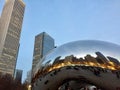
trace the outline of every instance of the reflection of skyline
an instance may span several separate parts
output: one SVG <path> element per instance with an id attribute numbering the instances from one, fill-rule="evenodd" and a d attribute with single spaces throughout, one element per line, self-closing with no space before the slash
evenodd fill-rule
<path id="1" fill-rule="evenodd" d="M 47 54 L 44 60 L 42 60 L 42 65 L 44 66 L 47 61 L 51 60 L 51 63 L 52 65 L 56 57 L 61 56 L 61 59 L 63 59 L 67 56 L 72 55 L 72 54 L 76 56 L 74 57 L 80 58 L 82 57 L 83 58 L 88 54 L 89 54 L 95 57 L 98 56 L 94 53 L 98 51 L 99 51 L 103 53 L 105 54 L 103 55 L 110 56 L 111 56 L 119 60 L 120 60 L 120 56 L 119 54 L 120 48 L 118 48 L 118 46 L 114 44 L 102 41 L 90 40 L 82 40 L 80 41 L 76 41 L 65 44 L 59 47 L 58 47 L 52 51 L 48 56 Z"/>
<path id="2" fill-rule="evenodd" d="M 96 57 L 94 57 L 89 54 L 88 53 L 85 57 L 84 55 L 84 58 L 80 57 L 81 58 L 74 57 L 74 55 L 67 56 L 66 55 L 65 60 L 63 59 L 59 59 L 62 57 L 60 56 L 59 56 L 56 58 L 55 59 L 53 64 L 59 63 L 63 61 L 64 60 L 64 62 L 81 62 L 82 64 L 82 62 L 86 63 L 89 62 L 87 63 L 91 62 L 101 64 L 106 64 L 107 65 L 108 63 L 108 66 L 110 62 L 114 64 L 115 65 L 120 65 L 120 63 L 117 59 L 110 56 L 105 57 L 101 52 L 96 52 Z M 49 63 L 50 63 L 50 62 L 49 61 Z"/>
<path id="3" fill-rule="evenodd" d="M 53 65 L 50 64 L 50 61 L 46 63 L 46 65 L 40 69 L 38 70 L 36 74 L 40 73 L 39 74 L 40 76 L 50 72 L 56 69 L 57 69 L 67 66 L 88 66 L 97 67 L 105 69 L 114 70 L 120 70 L 120 63 L 116 58 L 109 56 L 105 56 L 100 52 L 98 52 L 94 53 L 98 56 L 94 57 L 89 54 L 87 54 L 83 59 L 82 57 L 80 58 L 75 57 L 74 55 L 66 56 L 65 59 L 61 59 L 61 56 L 56 57 L 53 63 Z"/>

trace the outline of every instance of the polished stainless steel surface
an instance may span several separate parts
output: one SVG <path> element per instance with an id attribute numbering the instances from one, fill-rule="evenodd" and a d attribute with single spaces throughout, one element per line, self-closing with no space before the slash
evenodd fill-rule
<path id="1" fill-rule="evenodd" d="M 53 50 L 48 54 L 39 62 L 34 71 L 36 73 L 34 73 L 35 75 L 38 71 L 44 70 L 49 66 L 55 65 L 56 61 L 58 63 L 59 61 L 63 61 L 63 58 L 65 62 L 66 59 L 65 58 L 72 55 L 73 57 L 77 58 L 76 60 L 80 59 L 81 58 L 85 60 L 86 57 L 87 55 L 89 60 L 89 56 L 93 58 L 97 58 L 97 57 L 101 59 L 102 59 L 103 63 L 108 62 L 110 61 L 110 63 L 112 62 L 113 64 L 118 65 L 117 67 L 119 66 L 120 56 L 120 46 L 112 43 L 102 41 L 92 40 L 82 40 L 80 41 L 76 41 L 68 43 L 56 48 Z M 93 61 L 93 63 L 101 64 L 102 62 L 100 63 L 99 60 L 97 62 Z M 64 66 L 63 64 L 62 68 Z M 84 65 L 86 64 L 85 62 Z M 72 63 L 71 65 L 73 65 Z M 107 65 L 109 65 L 108 63 Z M 98 65 L 100 66 L 102 65 Z M 113 67 L 112 69 L 114 69 Z M 103 66 L 104 68 L 104 65 Z"/>
<path id="2" fill-rule="evenodd" d="M 44 57 L 42 59 L 37 65 L 35 69 L 34 70 L 34 74 L 32 78 L 33 88 L 33 90 L 65 90 L 63 89 L 58 89 L 65 86 L 65 83 L 69 83 L 71 88 L 75 88 L 72 90 L 79 90 L 81 89 L 81 85 L 86 85 L 83 87 L 89 87 L 89 85 L 94 85 L 97 87 L 99 87 L 105 90 L 120 90 L 120 46 L 112 43 L 102 41 L 90 40 L 83 40 L 81 41 L 77 41 L 68 43 L 56 48 L 50 52 Z M 81 83 L 72 83 L 68 80 L 77 80 Z M 79 89 L 74 89 L 77 88 L 78 88 L 79 85 Z"/>

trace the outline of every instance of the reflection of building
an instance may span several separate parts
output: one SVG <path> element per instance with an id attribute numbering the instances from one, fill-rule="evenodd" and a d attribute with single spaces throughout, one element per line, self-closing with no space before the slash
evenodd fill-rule
<path id="1" fill-rule="evenodd" d="M 44 32 L 41 33 L 35 37 L 34 50 L 33 58 L 32 69 L 34 69 L 34 68 L 41 58 L 45 55 L 51 50 L 54 48 L 54 39 L 46 33 Z"/>
<path id="2" fill-rule="evenodd" d="M 62 56 L 58 56 L 57 58 L 56 56 L 54 63 L 59 63 L 59 61 L 61 57 Z"/>
<path id="3" fill-rule="evenodd" d="M 97 63 L 97 60 L 93 57 L 91 55 L 87 55 L 86 54 L 85 59 L 87 62 L 92 62 Z"/>
<path id="4" fill-rule="evenodd" d="M 33 90 L 78 90 L 99 89 L 100 86 L 101 90 L 115 90 L 120 88 L 120 80 L 116 79 L 119 78 L 120 78 L 120 66 L 113 63 L 113 61 L 118 63 L 119 63 L 119 61 L 120 55 L 119 57 L 120 49 L 120 45 L 119 47 L 109 43 L 100 41 L 75 41 L 77 42 L 73 42 L 66 44 L 63 45 L 54 49 L 51 53 L 47 54 L 42 60 L 44 60 L 42 62 L 38 63 L 37 67 L 35 68 L 35 72 L 32 78 L 32 82 Z"/>
<path id="5" fill-rule="evenodd" d="M 104 55 L 100 52 L 96 52 L 97 58 L 96 58 L 98 62 L 104 64 L 108 64 L 108 61 Z"/>
<path id="6" fill-rule="evenodd" d="M 120 65 L 120 62 L 116 59 L 112 57 L 108 56 L 107 57 L 109 60 L 117 65 Z"/>
<path id="7" fill-rule="evenodd" d="M 22 0 L 6 0 L 2 13 L 0 20 L 0 72 L 2 72 L 10 74 L 13 76 L 15 67 L 16 67 L 16 61 L 18 53 L 19 47 L 19 43 L 21 31 L 23 19 L 24 13 L 25 5 Z"/>
<path id="8" fill-rule="evenodd" d="M 22 78 L 22 75 L 23 71 L 18 69 L 16 69 L 14 77 L 16 81 L 21 82 Z"/>
<path id="9" fill-rule="evenodd" d="M 72 62 L 73 61 L 73 57 L 75 56 L 71 55 L 66 57 L 65 56 L 65 61 L 63 62 L 70 62 L 68 61 Z"/>

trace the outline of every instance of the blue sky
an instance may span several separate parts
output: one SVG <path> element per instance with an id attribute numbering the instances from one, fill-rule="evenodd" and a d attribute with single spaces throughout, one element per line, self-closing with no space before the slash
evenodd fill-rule
<path id="1" fill-rule="evenodd" d="M 17 68 L 22 69 L 24 70 L 23 79 L 24 80 L 26 76 L 26 72 L 31 69 L 31 67 L 33 55 L 34 37 L 38 34 L 44 31 L 48 33 L 50 35 L 55 39 L 56 46 L 59 46 L 65 43 L 78 40 L 92 40 L 90 39 L 99 40 L 112 42 L 120 45 L 120 0 L 24 0 L 25 4 L 26 2 L 26 7 L 24 19 L 23 26 L 21 34 L 20 47 L 17 64 Z M 3 5 L 4 1 L 5 0 L 0 0 L 0 13 Z"/>

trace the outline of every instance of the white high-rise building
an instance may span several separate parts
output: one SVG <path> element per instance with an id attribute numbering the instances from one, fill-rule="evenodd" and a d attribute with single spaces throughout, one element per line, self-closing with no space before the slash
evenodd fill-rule
<path id="1" fill-rule="evenodd" d="M 14 74 L 14 70 L 15 72 L 17 58 L 19 49 L 19 45 L 21 30 L 23 21 L 25 6 L 24 2 L 21 0 L 6 0 L 3 9 L 0 20 L 0 72 L 11 74 L 13 76 Z"/>

